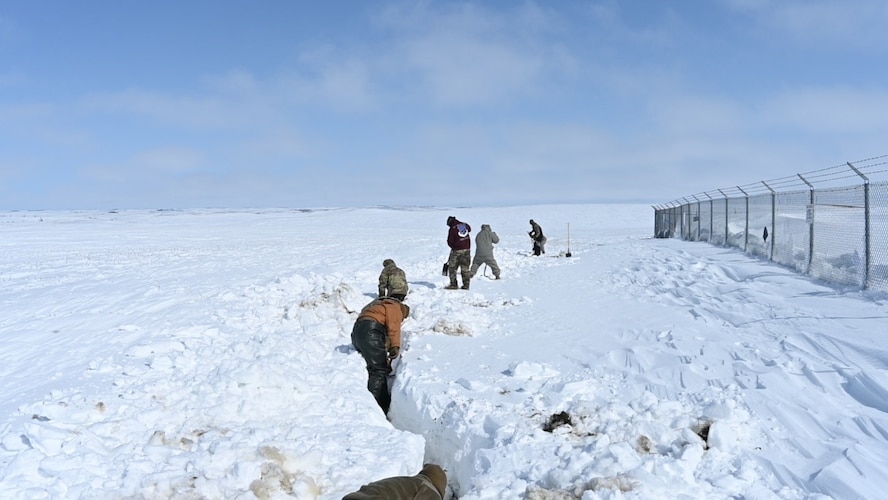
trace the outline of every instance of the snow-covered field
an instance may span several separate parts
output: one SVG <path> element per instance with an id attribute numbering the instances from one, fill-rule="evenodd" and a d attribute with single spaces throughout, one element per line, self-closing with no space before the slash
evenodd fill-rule
<path id="1" fill-rule="evenodd" d="M 370 481 L 388 476 L 415 474 L 427 460 L 444 466 L 453 499 L 750 498 L 759 499 L 884 498 L 888 483 L 888 296 L 827 285 L 734 250 L 704 244 L 653 238 L 653 209 L 642 205 L 567 205 L 499 208 L 3 212 L 0 221 L 0 498 L 269 498 L 336 499 Z M 348 339 L 357 310 L 373 298 L 384 258 L 393 258 L 407 273 L 411 288 L 402 359 L 396 362 L 391 411 L 387 420 L 366 388 L 366 367 Z M 470 291 L 446 291 L 440 269 L 447 256 L 445 219 L 451 214 L 479 229 L 489 223 L 502 240 L 495 251 L 504 279 L 475 278 Z M 529 218 L 540 222 L 549 239 L 546 256 L 530 256 Z"/>

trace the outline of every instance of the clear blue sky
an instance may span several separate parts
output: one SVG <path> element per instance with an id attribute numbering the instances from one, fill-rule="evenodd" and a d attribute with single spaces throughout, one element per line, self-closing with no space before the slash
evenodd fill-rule
<path id="1" fill-rule="evenodd" d="M 779 177 L 888 153 L 888 3 L 883 0 L 482 1 L 340 1 L 122 0 L 42 1 L 0 0 L 0 209 L 374 206 L 378 205 L 497 205 L 573 202 L 665 202 L 687 194 Z"/>

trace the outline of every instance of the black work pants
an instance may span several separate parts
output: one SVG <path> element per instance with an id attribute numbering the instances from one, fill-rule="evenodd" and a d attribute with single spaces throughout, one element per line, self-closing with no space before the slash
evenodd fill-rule
<path id="1" fill-rule="evenodd" d="M 360 352 L 366 363 L 368 374 L 368 381 L 367 388 L 387 415 L 389 409 L 391 398 L 388 386 L 387 376 L 390 371 L 388 361 L 386 345 L 387 335 L 387 328 L 373 319 L 359 319 L 354 325 L 351 337 L 353 346 Z"/>

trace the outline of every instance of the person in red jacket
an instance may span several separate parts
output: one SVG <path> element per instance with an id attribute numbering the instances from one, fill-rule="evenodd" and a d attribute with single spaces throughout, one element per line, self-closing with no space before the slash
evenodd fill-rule
<path id="1" fill-rule="evenodd" d="M 391 361 L 399 356 L 401 343 L 401 323 L 410 315 L 410 308 L 399 300 L 391 297 L 382 297 L 374 300 L 363 308 L 354 324 L 351 336 L 352 344 L 365 360 L 368 373 L 368 389 L 386 414 L 390 408 L 391 396 L 388 386 L 387 376 L 391 370 Z"/>
<path id="2" fill-rule="evenodd" d="M 471 272 L 471 237 L 470 239 L 471 226 L 467 223 L 462 222 L 450 215 L 447 220 L 447 224 L 449 228 L 447 243 L 451 250 L 448 260 L 448 272 L 450 283 L 445 289 L 458 289 L 457 274 L 457 269 L 460 270 L 462 281 L 462 289 L 468 290 L 470 286 Z"/>

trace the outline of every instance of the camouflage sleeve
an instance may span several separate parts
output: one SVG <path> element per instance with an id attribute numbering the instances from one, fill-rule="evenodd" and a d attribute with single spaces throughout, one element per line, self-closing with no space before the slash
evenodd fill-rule
<path id="1" fill-rule="evenodd" d="M 381 297 L 386 295 L 386 291 L 388 280 L 388 275 L 387 270 L 383 270 L 379 276 L 378 285 L 378 296 Z"/>

